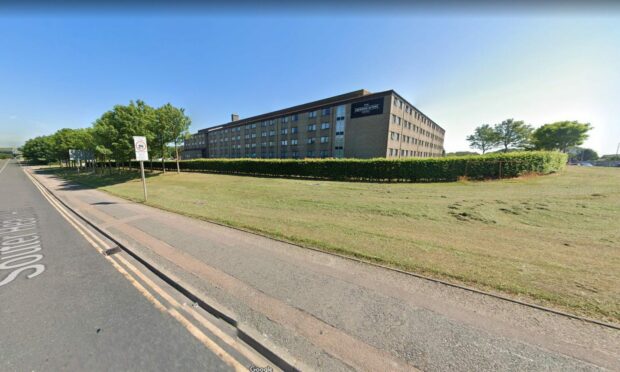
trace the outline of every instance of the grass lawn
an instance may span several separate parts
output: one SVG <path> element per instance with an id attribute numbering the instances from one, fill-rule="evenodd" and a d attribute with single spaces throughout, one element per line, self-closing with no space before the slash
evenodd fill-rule
<path id="1" fill-rule="evenodd" d="M 319 181 L 185 173 L 158 174 L 148 178 L 149 205 L 257 232 L 304 245 L 360 257 L 416 272 L 489 290 L 506 293 L 525 300 L 608 321 L 620 322 L 620 169 L 570 167 L 560 174 L 497 181 L 418 184 L 395 184 Z M 132 174 L 117 176 L 99 176 L 64 173 L 65 177 L 128 199 L 142 200 L 141 181 Z"/>

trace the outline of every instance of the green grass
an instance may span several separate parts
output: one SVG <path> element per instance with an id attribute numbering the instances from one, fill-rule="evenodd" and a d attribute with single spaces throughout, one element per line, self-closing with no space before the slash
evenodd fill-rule
<path id="1" fill-rule="evenodd" d="M 357 183 L 249 177 L 211 174 L 171 173 L 154 175 L 148 178 L 149 205 L 291 241 L 303 245 L 359 257 L 407 270 L 502 293 L 574 313 L 614 322 L 620 322 L 620 169 L 571 167 L 560 174 L 527 177 L 500 181 L 414 184 Z M 128 199 L 140 201 L 142 196 L 141 184 L 134 173 L 110 176 L 79 175 L 65 172 L 65 177 Z"/>

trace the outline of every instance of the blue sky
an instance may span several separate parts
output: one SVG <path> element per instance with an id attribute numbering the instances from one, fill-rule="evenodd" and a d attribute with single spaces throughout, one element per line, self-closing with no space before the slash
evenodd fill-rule
<path id="1" fill-rule="evenodd" d="M 168 102 L 185 108 L 193 120 L 192 131 L 227 121 L 232 111 L 246 117 L 362 88 L 376 92 L 393 88 L 446 129 L 446 151 L 468 150 L 465 137 L 478 125 L 515 117 L 535 126 L 559 120 L 577 120 L 591 123 L 595 127 L 586 145 L 601 153 L 615 153 L 620 134 L 620 13 L 574 12 L 555 14 L 551 12 L 471 12 L 464 13 L 413 8 L 400 11 L 348 13 L 341 11 L 307 12 L 302 9 L 273 13 L 216 11 L 131 13 L 86 11 L 28 14 L 24 12 L 6 13 L 0 17 L 0 145 L 20 145 L 28 138 L 66 127 L 86 127 L 113 105 L 140 98 L 155 106 Z"/>

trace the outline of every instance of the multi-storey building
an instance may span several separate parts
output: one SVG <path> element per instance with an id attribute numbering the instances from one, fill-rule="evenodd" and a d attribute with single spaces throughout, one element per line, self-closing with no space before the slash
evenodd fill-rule
<path id="1" fill-rule="evenodd" d="M 310 158 L 314 157 L 355 158 L 367 158 L 384 157 L 393 158 L 416 157 L 435 157 L 442 156 L 445 130 L 392 90 L 372 94 L 364 89 L 244 119 L 233 114 L 229 123 L 201 130 L 184 142 L 183 159 L 202 158 Z"/>

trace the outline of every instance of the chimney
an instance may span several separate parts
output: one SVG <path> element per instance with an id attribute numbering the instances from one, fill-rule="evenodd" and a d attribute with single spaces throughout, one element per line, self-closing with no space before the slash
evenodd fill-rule
<path id="1" fill-rule="evenodd" d="M 239 119 L 239 115 L 234 113 L 232 114 L 231 115 L 231 122 L 238 121 Z"/>

